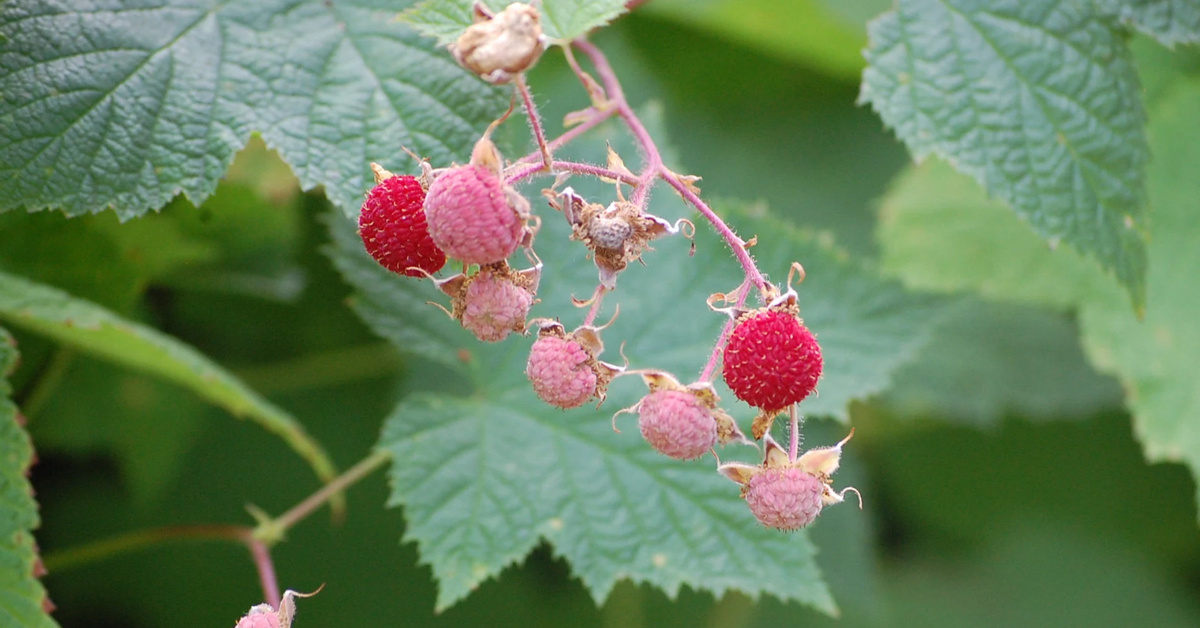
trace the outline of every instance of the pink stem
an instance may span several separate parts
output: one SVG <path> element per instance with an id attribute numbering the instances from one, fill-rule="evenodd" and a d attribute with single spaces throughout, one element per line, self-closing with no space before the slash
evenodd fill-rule
<path id="1" fill-rule="evenodd" d="M 605 111 L 590 107 L 584 111 L 586 119 L 547 143 L 548 148 L 553 151 L 591 130 L 605 121 L 616 113 L 616 109 Z M 538 150 L 519 159 L 515 163 L 520 164 L 535 163 L 541 160 L 542 156 Z"/>
<path id="2" fill-rule="evenodd" d="M 560 161 L 552 161 L 550 170 L 555 173 L 562 172 L 569 172 L 617 180 L 630 185 L 634 185 L 638 182 L 638 178 L 626 173 L 623 173 L 593 165 L 576 162 Z M 505 176 L 506 183 L 511 184 L 544 172 L 546 168 L 541 164 L 526 165 Z"/>
<path id="3" fill-rule="evenodd" d="M 264 593 L 265 601 L 278 610 L 281 599 L 277 580 L 269 550 L 264 542 L 252 538 L 247 543 L 259 574 L 260 582 Z"/>
<path id="4" fill-rule="evenodd" d="M 524 108 L 542 159 L 544 169 L 550 169 L 552 165 L 551 150 L 547 144 L 541 120 L 537 112 L 536 106 L 526 82 L 524 74 L 517 74 L 516 87 L 521 96 Z"/>
<path id="5" fill-rule="evenodd" d="M 583 326 L 589 326 L 593 324 L 598 315 L 605 295 L 607 291 L 603 285 L 598 285 L 591 299 L 591 306 L 583 322 Z"/>
<path id="6" fill-rule="evenodd" d="M 574 43 L 590 58 L 612 101 L 616 103 L 619 114 L 629 127 L 636 140 L 645 152 L 646 166 L 631 199 L 634 203 L 644 202 L 649 190 L 648 179 L 659 176 L 674 188 L 709 221 L 734 252 L 746 275 L 761 291 L 766 291 L 767 283 L 746 248 L 743 241 L 721 218 L 672 172 L 663 165 L 661 157 L 654 141 L 628 103 L 615 74 L 602 52 L 587 41 L 577 39 Z"/>
<path id="7" fill-rule="evenodd" d="M 768 285 L 765 278 L 758 269 L 753 259 L 746 248 L 743 240 L 705 203 L 685 184 L 672 172 L 663 169 L 661 173 L 662 178 L 678 192 L 685 200 L 691 204 L 710 222 L 731 249 L 741 265 L 746 275 L 761 292 L 766 292 Z"/>
<path id="8" fill-rule="evenodd" d="M 794 403 L 789 409 L 789 427 L 790 431 L 789 452 L 789 460 L 794 463 L 797 460 L 799 452 L 799 439 L 800 435 L 799 416 Z"/>
<path id="9" fill-rule="evenodd" d="M 733 328 L 736 323 L 736 319 L 731 319 L 724 325 L 717 341 L 704 368 L 701 373 L 698 381 L 705 382 L 711 382 L 716 365 L 720 358 L 724 347 Z M 744 283 L 735 290 L 737 297 L 735 307 L 742 308 L 748 296 L 749 283 Z"/>
<path id="10" fill-rule="evenodd" d="M 630 200 L 640 208 L 644 208 L 652 185 L 656 177 L 665 170 L 660 153 L 654 141 L 626 99 L 623 90 L 615 73 L 605 57 L 595 46 L 581 39 L 574 42 L 590 59 L 602 81 L 611 101 L 616 104 L 617 112 L 629 128 L 636 142 L 644 153 L 644 167 Z"/>

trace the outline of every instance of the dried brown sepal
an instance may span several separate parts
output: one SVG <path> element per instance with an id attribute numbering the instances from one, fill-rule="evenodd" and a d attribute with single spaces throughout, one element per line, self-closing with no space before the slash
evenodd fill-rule
<path id="1" fill-rule="evenodd" d="M 606 207 L 597 203 L 589 203 L 568 187 L 560 193 L 548 189 L 543 192 L 553 207 L 563 213 L 572 228 L 571 239 L 582 242 L 590 250 L 591 256 L 599 271 L 601 286 L 607 289 L 615 288 L 617 275 L 627 267 L 630 262 L 640 259 L 644 251 L 649 250 L 649 241 L 665 235 L 683 232 L 686 236 L 695 232 L 689 220 L 681 219 L 674 224 L 642 211 L 636 204 L 622 200 L 611 203 Z"/>

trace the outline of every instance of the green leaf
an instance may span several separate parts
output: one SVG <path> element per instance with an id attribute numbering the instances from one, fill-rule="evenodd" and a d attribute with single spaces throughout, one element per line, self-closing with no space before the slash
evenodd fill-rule
<path id="1" fill-rule="evenodd" d="M 336 470 L 322 449 L 289 414 L 272 404 L 192 347 L 154 329 L 122 318 L 105 309 L 47 286 L 36 284 L 0 271 L 0 318 L 102 358 L 179 384 L 238 417 L 249 418 L 280 437 L 312 466 L 321 480 L 328 481 L 336 477 Z"/>
<path id="2" fill-rule="evenodd" d="M 113 0 L 103 0 L 85 8 L 14 0 L 0 6 L 0 209 L 57 207 L 72 216 L 112 207 L 124 219 L 158 208 L 182 191 L 197 205 L 210 195 L 238 149 L 256 132 L 291 165 L 305 189 L 322 185 L 332 202 L 350 213 L 372 182 L 368 162 L 377 161 L 398 172 L 413 164 L 394 147 L 403 145 L 439 163 L 467 157 L 450 148 L 468 145 L 508 103 L 502 93 L 467 75 L 445 53 L 396 22 L 396 6 L 369 0 L 326 2 L 319 0 L 236 0 L 218 4 L 165 0 L 132 6 Z"/>
<path id="3" fill-rule="evenodd" d="M 1123 22 L 1131 25 L 1138 30 L 1153 37 L 1163 44 L 1169 46 L 1200 43 L 1200 4 L 1192 0 L 1097 0 L 1098 6 Z"/>
<path id="4" fill-rule="evenodd" d="M 420 34 L 435 38 L 440 46 L 447 46 L 455 42 L 465 29 L 474 23 L 473 1 L 453 0 L 426 0 L 411 7 L 400 14 L 399 20 L 410 25 Z"/>
<path id="5" fill-rule="evenodd" d="M 394 454 L 392 503 L 407 505 L 408 532 L 440 581 L 439 607 L 447 606 L 524 555 L 544 537 L 567 559 L 598 601 L 623 577 L 656 585 L 672 595 L 683 585 L 718 592 L 733 589 L 799 600 L 827 611 L 833 607 L 817 577 L 806 535 L 784 537 L 757 527 L 732 483 L 716 475 L 709 463 L 678 463 L 661 457 L 644 444 L 630 418 L 619 420 L 620 435 L 609 427 L 613 411 L 634 404 L 646 391 L 636 377 L 616 380 L 603 410 L 587 407 L 563 413 L 536 400 L 523 373 L 531 338 L 514 337 L 493 345 L 479 343 L 424 300 L 447 301 L 424 282 L 392 275 L 368 258 L 349 221 L 333 216 L 334 260 L 358 292 L 353 304 L 370 326 L 403 349 L 455 364 L 466 376 L 461 397 L 423 395 L 405 400 L 388 421 L 380 444 Z M 879 280 L 851 262 L 825 239 L 781 223 L 758 210 L 726 212 L 746 237 L 757 233 L 761 267 L 784 277 L 791 260 L 802 260 L 808 277 L 799 288 L 802 315 L 821 341 L 827 364 L 819 395 L 800 405 L 805 414 L 847 417 L 846 404 L 886 388 L 890 372 L 913 354 L 927 336 L 940 300 L 907 294 L 895 283 Z M 703 305 L 710 293 L 734 288 L 742 279 L 740 270 L 711 230 L 700 228 L 693 258 L 687 241 L 677 236 L 661 240 L 644 257 L 649 268 L 632 265 L 605 304 L 604 321 L 619 301 L 620 317 L 603 333 L 610 352 L 600 357 L 620 362 L 614 349 L 622 343 L 633 368 L 662 368 L 689 382 L 701 370 L 725 319 Z M 571 328 L 583 317 L 570 303 L 571 295 L 590 294 L 597 280 L 595 267 L 584 260 L 582 246 L 568 240 L 564 220 L 547 214 L 537 240 L 537 252 L 546 263 L 534 316 L 558 316 Z M 745 423 L 754 413 L 725 393 L 728 408 Z M 655 211 L 683 211 L 676 199 L 663 195 Z M 754 451 L 735 447 L 725 454 L 754 459 Z"/>
<path id="6" fill-rule="evenodd" d="M 581 37 L 596 28 L 604 26 L 625 12 L 625 0 L 547 0 L 541 4 L 544 32 L 550 39 L 565 42 Z"/>
<path id="7" fill-rule="evenodd" d="M 0 612 L 4 625 L 16 628 L 37 628 L 58 626 L 44 609 L 46 593 L 35 572 L 39 563 L 38 551 L 32 532 L 39 524 L 38 508 L 27 475 L 34 458 L 33 448 L 16 406 L 9 398 L 12 392 L 7 377 L 16 366 L 18 356 L 14 340 L 7 330 L 0 326 L 0 498 L 3 502 L 0 519 L 0 559 L 6 567 L 0 571 Z"/>
<path id="8" fill-rule="evenodd" d="M 895 179 L 881 205 L 876 235 L 881 247 L 881 267 L 889 274 L 902 278 L 909 287 L 942 292 L 975 291 L 990 299 L 1013 300 L 1067 310 L 1095 295 L 1107 293 L 1113 283 L 1066 245 L 1053 250 L 1021 224 L 1002 203 L 988 199 L 982 189 L 968 177 L 957 172 L 940 160 L 933 159 L 903 172 Z"/>
<path id="9" fill-rule="evenodd" d="M 624 0 L 545 0 L 538 4 L 544 35 L 556 42 L 565 42 L 581 37 L 591 30 L 605 25 L 626 11 Z M 473 6 L 477 0 L 425 0 L 403 13 L 400 20 L 410 24 L 421 34 L 436 38 L 440 45 L 448 45 L 454 42 L 466 28 L 474 23 Z M 501 11 L 509 2 L 483 2 L 492 11 Z"/>
<path id="10" fill-rule="evenodd" d="M 916 286 L 965 289 L 974 287 L 989 296 L 1078 309 L 1084 350 L 1095 367 L 1119 378 L 1127 394 L 1127 404 L 1134 415 L 1135 429 L 1149 459 L 1184 462 L 1200 477 L 1200 399 L 1194 386 L 1197 376 L 1195 356 L 1200 354 L 1200 337 L 1194 315 L 1200 305 L 1200 294 L 1195 289 L 1195 278 L 1200 272 L 1200 233 L 1195 218 L 1195 199 L 1200 197 L 1200 186 L 1192 171 L 1200 156 L 1195 117 L 1200 108 L 1200 80 L 1179 81 L 1174 91 L 1160 98 L 1151 113 L 1150 136 L 1157 157 L 1148 170 L 1149 195 L 1153 205 L 1145 318 L 1141 320 L 1122 306 L 1122 292 L 1065 247 L 1050 253 L 1032 234 L 1020 232 L 1015 220 L 996 209 L 979 208 L 981 198 L 958 195 L 949 183 L 945 203 L 953 206 L 955 197 L 964 199 L 957 212 L 945 208 L 921 209 L 918 193 L 905 200 L 907 190 L 934 190 L 947 181 L 944 168 L 927 165 L 896 187 L 895 197 L 885 201 L 880 233 L 886 267 Z M 926 260 L 916 253 L 922 241 L 927 245 Z"/>
<path id="11" fill-rule="evenodd" d="M 438 608 L 445 608 L 470 592 L 482 581 L 523 558 L 544 537 L 567 559 L 599 604 L 619 579 L 653 583 L 675 598 L 683 584 L 720 594 L 732 589 L 802 601 L 829 613 L 836 611 L 814 559 L 815 549 L 804 532 L 789 536 L 761 527 L 750 515 L 734 484 L 715 473 L 710 461 L 682 463 L 660 456 L 638 439 L 636 427 L 626 423 L 624 433 L 615 435 L 605 412 L 589 412 L 594 416 L 572 417 L 537 401 L 527 386 L 485 400 L 419 396 L 402 403 L 388 419 L 380 445 L 394 455 L 392 505 L 404 505 L 409 522 L 405 539 L 419 542 L 423 561 L 430 564 L 439 582 Z"/>
<path id="12" fill-rule="evenodd" d="M 1146 315 L 1142 321 L 1113 306 L 1114 294 L 1086 303 L 1081 311 L 1085 347 L 1096 365 L 1120 378 L 1128 391 L 1128 403 L 1134 415 L 1135 430 L 1150 460 L 1183 462 L 1200 478 L 1200 391 L 1195 384 L 1200 378 L 1200 327 L 1196 323 L 1196 312 L 1200 310 L 1200 292 L 1196 288 L 1196 278 L 1200 272 L 1200 223 L 1196 219 L 1196 199 L 1200 197 L 1200 178 L 1195 177 L 1195 165 L 1200 162 L 1200 130 L 1195 121 L 1200 107 L 1200 80 L 1183 81 L 1173 96 L 1164 98 L 1152 112 L 1149 134 L 1156 157 L 1148 175 L 1149 193 L 1154 207 Z"/>
<path id="13" fill-rule="evenodd" d="M 893 385 L 882 398 L 892 408 L 909 417 L 934 417 L 950 422 L 992 426 L 1009 416 L 1040 420 L 1083 419 L 1107 408 L 1119 407 L 1124 395 L 1114 379 L 1097 374 L 1088 362 L 1079 344 L 1079 328 L 1064 316 L 1031 308 L 972 300 L 962 305 L 935 333 L 916 359 L 896 371 Z"/>
<path id="14" fill-rule="evenodd" d="M 867 41 L 860 24 L 851 22 L 862 3 L 829 2 L 818 0 L 724 0 L 700 2 L 693 0 L 656 0 L 638 8 L 638 13 L 660 17 L 714 33 L 722 38 L 785 60 L 810 65 L 837 77 L 856 80 L 864 64 L 861 52 Z M 853 5 L 847 18 L 839 15 L 841 5 Z"/>
<path id="15" fill-rule="evenodd" d="M 899 0 L 896 9 L 872 21 L 861 95 L 899 135 L 918 160 L 935 153 L 981 183 L 989 193 L 1009 204 L 1036 232 L 1051 243 L 1065 242 L 1094 257 L 1124 284 L 1138 309 L 1145 301 L 1146 252 L 1143 169 L 1148 157 L 1138 79 L 1123 35 L 1083 0 L 1047 0 L 992 2 L 981 0 Z"/>

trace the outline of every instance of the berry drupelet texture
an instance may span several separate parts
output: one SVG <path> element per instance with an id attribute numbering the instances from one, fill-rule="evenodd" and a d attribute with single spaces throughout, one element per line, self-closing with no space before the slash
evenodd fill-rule
<path id="1" fill-rule="evenodd" d="M 446 255 L 431 239 L 423 209 L 426 194 L 420 183 L 414 176 L 402 175 L 384 179 L 370 190 L 362 206 L 359 221 L 359 232 L 366 249 L 379 264 L 395 273 L 418 277 L 436 272 L 444 266 L 447 260 Z"/>
<path id="2" fill-rule="evenodd" d="M 723 353 L 723 372 L 725 381 L 737 398 L 754 407 L 770 412 L 779 411 L 808 397 L 815 389 L 822 372 L 823 364 L 820 346 L 814 336 L 793 313 L 787 310 L 766 309 L 748 313 L 739 319 L 730 336 Z"/>
<path id="3" fill-rule="evenodd" d="M 467 264 L 490 264 L 503 261 L 519 247 L 525 232 L 525 217 L 528 213 L 528 203 L 514 191 L 503 184 L 496 174 L 483 166 L 470 164 L 449 169 L 431 182 L 425 201 L 424 210 L 432 239 L 446 254 Z"/>

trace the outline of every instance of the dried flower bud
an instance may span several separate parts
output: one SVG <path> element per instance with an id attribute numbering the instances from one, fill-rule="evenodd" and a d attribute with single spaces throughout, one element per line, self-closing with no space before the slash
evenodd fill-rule
<path id="1" fill-rule="evenodd" d="M 475 4 L 476 23 L 467 29 L 450 47 L 451 52 L 460 65 L 480 75 L 484 80 L 496 84 L 506 83 L 535 64 L 543 51 L 544 41 L 538 10 L 528 4 L 514 3 L 492 16 L 480 3 Z"/>

